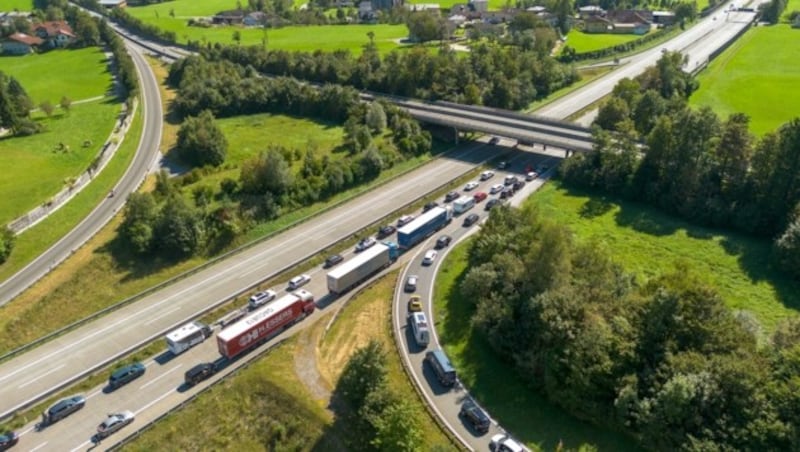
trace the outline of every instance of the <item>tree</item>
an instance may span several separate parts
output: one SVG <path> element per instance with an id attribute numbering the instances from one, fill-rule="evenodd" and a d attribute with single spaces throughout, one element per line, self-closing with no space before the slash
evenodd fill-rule
<path id="1" fill-rule="evenodd" d="M 201 219 L 193 209 L 186 204 L 181 196 L 170 196 L 161 211 L 154 229 L 154 239 L 159 253 L 165 257 L 178 259 L 188 257 L 194 254 L 199 250 L 203 240 L 203 231 Z"/>
<path id="2" fill-rule="evenodd" d="M 153 236 L 153 231 L 158 215 L 158 210 L 154 197 L 149 193 L 140 193 L 134 192 L 129 195 L 126 205 L 124 217 L 121 227 L 121 236 L 132 248 L 135 253 L 143 254 L 149 251 L 151 247 Z"/>
<path id="3" fill-rule="evenodd" d="M 386 354 L 381 343 L 373 339 L 366 345 L 355 351 L 348 361 L 343 370 L 337 385 L 337 390 L 349 404 L 353 410 L 358 411 L 364 406 L 369 394 L 384 385 L 387 373 L 386 364 L 387 359 Z"/>
<path id="4" fill-rule="evenodd" d="M 369 419 L 375 431 L 375 436 L 370 442 L 378 451 L 405 451 L 410 452 L 418 450 L 423 438 L 419 415 L 417 417 L 415 408 L 404 398 L 395 396 L 391 403 L 385 405 L 378 414 L 372 415 Z M 379 391 L 373 391 L 373 395 Z"/>
<path id="5" fill-rule="evenodd" d="M 371 132 L 379 135 L 387 125 L 386 113 L 380 103 L 376 102 L 371 102 L 368 106 L 365 119 L 366 125 L 370 128 Z"/>
<path id="6" fill-rule="evenodd" d="M 242 165 L 240 176 L 241 191 L 251 194 L 261 194 L 270 193 L 277 198 L 288 192 L 293 182 L 293 177 L 289 165 L 278 148 L 273 147 L 266 152 L 262 152 L 258 157 L 245 161 Z"/>
<path id="7" fill-rule="evenodd" d="M 69 112 L 72 102 L 70 98 L 66 96 L 62 96 L 60 100 L 59 105 L 64 111 Z"/>
<path id="8" fill-rule="evenodd" d="M 178 153 L 183 160 L 195 166 L 203 166 L 207 165 L 218 166 L 224 162 L 227 149 L 227 141 L 223 133 L 214 120 L 212 113 L 208 110 L 204 110 L 198 116 L 186 118 L 178 132 L 176 147 Z"/>
<path id="9" fill-rule="evenodd" d="M 101 41 L 99 28 L 96 21 L 88 14 L 80 13 L 77 17 L 74 30 L 77 37 L 81 44 L 85 46 L 91 46 L 98 45 Z"/>
<path id="10" fill-rule="evenodd" d="M 609 130 L 617 130 L 617 125 L 628 118 L 630 113 L 628 105 L 623 98 L 616 97 L 612 97 L 599 110 L 595 123 L 604 129 Z"/>
<path id="11" fill-rule="evenodd" d="M 232 35 L 232 37 L 233 41 L 237 43 L 238 46 L 241 42 L 241 33 L 239 30 L 235 30 Z"/>
<path id="12" fill-rule="evenodd" d="M 425 11 L 420 12 L 413 12 L 407 15 L 406 24 L 409 30 L 411 40 L 422 43 L 438 39 L 442 39 L 442 29 L 445 25 L 444 20 L 439 14 L 435 14 Z"/>
<path id="13" fill-rule="evenodd" d="M 0 233 L 0 264 L 6 262 L 11 253 L 13 249 L 15 244 L 16 237 L 12 230 L 7 227 L 3 227 Z"/>
<path id="14" fill-rule="evenodd" d="M 8 95 L 15 108 L 16 114 L 18 118 L 28 118 L 30 114 L 30 111 L 33 107 L 33 102 L 30 98 L 25 90 L 15 77 L 9 77 L 8 86 Z"/>
<path id="15" fill-rule="evenodd" d="M 55 109 L 54 105 L 48 101 L 44 100 L 46 101 L 41 102 L 39 106 L 40 110 L 41 110 L 49 117 L 51 117 Z"/>
<path id="16" fill-rule="evenodd" d="M 778 261 L 782 269 L 797 279 L 800 279 L 800 216 L 792 222 L 791 222 L 781 236 L 775 242 L 775 249 Z"/>

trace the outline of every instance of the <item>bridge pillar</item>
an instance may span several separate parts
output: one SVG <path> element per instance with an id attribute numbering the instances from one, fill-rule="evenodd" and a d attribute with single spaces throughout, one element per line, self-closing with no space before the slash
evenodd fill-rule
<path id="1" fill-rule="evenodd" d="M 568 149 L 565 149 L 565 158 L 566 158 L 570 157 L 571 153 L 572 152 Z"/>
<path id="2" fill-rule="evenodd" d="M 454 127 L 453 129 L 454 133 L 454 143 L 457 144 L 459 143 L 459 131 L 458 129 Z"/>

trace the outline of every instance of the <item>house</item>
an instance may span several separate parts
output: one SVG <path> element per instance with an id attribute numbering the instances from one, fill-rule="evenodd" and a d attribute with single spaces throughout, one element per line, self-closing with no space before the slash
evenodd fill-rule
<path id="1" fill-rule="evenodd" d="M 674 12 L 668 11 L 652 11 L 652 22 L 659 25 L 663 26 L 667 26 L 675 24 L 675 16 Z"/>
<path id="2" fill-rule="evenodd" d="M 127 6 L 127 1 L 125 0 L 99 0 L 98 3 L 102 6 L 108 9 L 117 8 L 123 8 Z"/>
<path id="3" fill-rule="evenodd" d="M 609 20 L 603 17 L 599 16 L 588 16 L 584 21 L 583 31 L 586 33 L 612 33 L 613 27 L 613 23 Z"/>
<path id="4" fill-rule="evenodd" d="M 525 9 L 528 12 L 530 12 L 538 15 L 547 11 L 546 7 L 542 6 L 532 6 Z"/>
<path id="5" fill-rule="evenodd" d="M 580 19 L 586 19 L 593 16 L 601 16 L 605 15 L 605 10 L 598 6 L 594 5 L 591 5 L 578 8 Z"/>
<path id="6" fill-rule="evenodd" d="M 635 34 L 638 35 L 645 35 L 650 29 L 651 23 L 635 11 L 627 10 L 619 10 L 617 11 L 609 11 L 605 17 L 595 16 L 590 16 L 584 20 L 584 32 L 589 33 Z"/>
<path id="7" fill-rule="evenodd" d="M 43 45 L 50 48 L 62 48 L 67 46 L 74 41 L 75 36 L 69 24 L 65 21 L 61 20 L 62 21 L 50 21 L 39 23 L 33 27 L 34 34 L 44 41 Z"/>
<path id="8" fill-rule="evenodd" d="M 35 48 L 43 44 L 44 41 L 39 37 L 17 32 L 10 35 L 2 41 L 2 49 L 4 54 L 19 55 L 33 53 Z"/>
<path id="9" fill-rule="evenodd" d="M 482 13 L 475 10 L 475 5 L 471 3 L 467 4 L 460 3 L 458 4 L 454 4 L 450 9 L 450 14 L 464 16 L 467 21 L 475 20 L 481 18 Z"/>
<path id="10" fill-rule="evenodd" d="M 217 13 L 212 19 L 212 23 L 218 25 L 227 25 L 242 24 L 244 20 L 245 15 L 243 10 L 229 10 Z"/>
<path id="11" fill-rule="evenodd" d="M 430 12 L 440 13 L 440 5 L 435 3 L 428 4 L 410 4 L 406 5 L 406 8 L 413 12 L 429 11 Z"/>
<path id="12" fill-rule="evenodd" d="M 390 10 L 396 7 L 403 6 L 405 2 L 402 0 L 371 0 L 372 8 L 375 11 L 386 10 Z"/>
<path id="13" fill-rule="evenodd" d="M 469 3 L 470 9 L 475 12 L 482 13 L 488 11 L 488 0 L 470 0 Z"/>
<path id="14" fill-rule="evenodd" d="M 256 11 L 250 13 L 244 17 L 242 23 L 246 26 L 252 27 L 255 26 L 262 26 L 266 24 L 268 19 L 266 13 L 260 11 Z"/>
<path id="15" fill-rule="evenodd" d="M 463 15 L 459 14 L 454 14 L 447 18 L 447 20 L 457 26 L 463 25 L 467 20 L 467 17 Z"/>
<path id="16" fill-rule="evenodd" d="M 648 25 L 652 23 L 652 14 L 648 11 L 624 10 L 612 10 L 607 12 L 605 17 L 614 23 L 643 23 Z"/>
<path id="17" fill-rule="evenodd" d="M 481 16 L 484 22 L 487 22 L 491 24 L 495 24 L 507 23 L 511 22 L 518 11 L 512 10 L 506 10 L 504 11 L 492 11 L 484 13 Z"/>
<path id="18" fill-rule="evenodd" d="M 24 12 L 12 11 L 10 12 L 0 12 L 0 26 L 12 26 L 17 19 L 29 20 L 33 15 L 29 12 Z"/>

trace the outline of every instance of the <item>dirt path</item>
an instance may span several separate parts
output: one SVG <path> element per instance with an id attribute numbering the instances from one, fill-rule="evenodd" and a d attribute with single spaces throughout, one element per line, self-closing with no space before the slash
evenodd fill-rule
<path id="1" fill-rule="evenodd" d="M 294 354 L 294 364 L 295 372 L 298 378 L 308 389 L 316 401 L 323 403 L 326 407 L 331 396 L 331 391 L 319 372 L 317 361 L 316 347 L 327 322 L 321 319 L 311 328 L 307 329 L 300 334 L 298 338 L 296 350 Z"/>

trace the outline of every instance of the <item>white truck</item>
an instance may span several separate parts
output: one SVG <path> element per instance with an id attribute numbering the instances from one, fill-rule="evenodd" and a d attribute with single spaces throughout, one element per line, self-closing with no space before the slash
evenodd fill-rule
<path id="1" fill-rule="evenodd" d="M 397 244 L 390 242 L 378 243 L 345 263 L 327 274 L 327 285 L 330 293 L 337 295 L 342 294 L 381 269 L 386 267 L 394 261 L 398 255 L 398 249 Z"/>
<path id="2" fill-rule="evenodd" d="M 453 202 L 453 210 L 455 214 L 460 214 L 470 209 L 475 205 L 475 201 L 473 196 L 461 196 Z"/>

